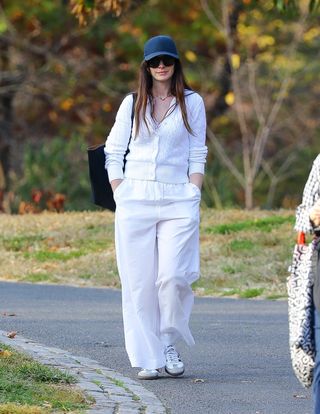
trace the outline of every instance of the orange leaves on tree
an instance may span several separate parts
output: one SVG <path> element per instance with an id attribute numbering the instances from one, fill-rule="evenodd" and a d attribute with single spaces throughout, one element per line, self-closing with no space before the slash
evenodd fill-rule
<path id="1" fill-rule="evenodd" d="M 41 32 L 41 24 L 37 17 L 33 16 L 32 18 L 27 21 L 27 29 L 32 36 L 38 36 Z"/>
<path id="2" fill-rule="evenodd" d="M 197 60 L 197 56 L 193 51 L 189 50 L 188 49 L 185 53 L 185 56 L 187 60 L 193 63 L 194 62 Z"/>
<path id="3" fill-rule="evenodd" d="M 192 22 L 193 21 L 194 21 L 198 19 L 200 14 L 200 10 L 198 9 L 194 9 L 190 8 L 190 10 L 188 12 L 188 16 Z"/>
<path id="4" fill-rule="evenodd" d="M 269 35 L 264 35 L 257 37 L 256 41 L 258 45 L 261 49 L 265 48 L 269 46 L 274 46 L 276 42 L 276 40 L 273 36 Z"/>
<path id="5" fill-rule="evenodd" d="M 225 95 L 225 102 L 230 106 L 234 103 L 235 99 L 234 93 L 231 91 L 229 92 Z"/>
<path id="6" fill-rule="evenodd" d="M 120 63 L 119 65 L 119 69 L 122 71 L 129 71 L 130 69 L 130 64 L 128 63 L 122 62 L 124 63 Z"/>
<path id="7" fill-rule="evenodd" d="M 22 11 L 18 9 L 14 9 L 9 15 L 9 16 L 11 23 L 15 23 L 22 19 L 23 17 L 23 13 Z"/>
<path id="8" fill-rule="evenodd" d="M 74 99 L 70 98 L 67 98 L 60 102 L 60 108 L 65 111 L 69 111 L 74 105 Z"/>
<path id="9" fill-rule="evenodd" d="M 65 74 L 66 70 L 65 71 L 65 66 L 60 63 L 55 63 L 53 69 L 55 73 L 60 74 Z"/>
<path id="10" fill-rule="evenodd" d="M 110 112 L 112 109 L 112 105 L 108 102 L 107 102 L 103 104 L 102 107 L 103 111 L 108 112 Z"/>
<path id="11" fill-rule="evenodd" d="M 48 115 L 50 120 L 54 123 L 56 123 L 58 119 L 58 115 L 56 111 L 52 110 L 50 111 L 49 111 Z"/>
<path id="12" fill-rule="evenodd" d="M 71 0 L 70 4 L 71 8 L 71 12 L 78 20 L 80 26 L 84 26 L 88 25 L 89 21 L 95 21 L 101 15 L 106 13 L 110 13 L 114 14 L 118 17 L 129 5 L 131 0 Z"/>
<path id="13" fill-rule="evenodd" d="M 320 33 L 320 29 L 317 27 L 313 27 L 304 33 L 303 38 L 305 42 L 311 42 L 315 39 L 319 37 Z"/>
<path id="14" fill-rule="evenodd" d="M 240 66 L 240 55 L 235 53 L 233 55 L 232 53 L 231 60 L 232 68 L 234 69 L 238 69 Z"/>

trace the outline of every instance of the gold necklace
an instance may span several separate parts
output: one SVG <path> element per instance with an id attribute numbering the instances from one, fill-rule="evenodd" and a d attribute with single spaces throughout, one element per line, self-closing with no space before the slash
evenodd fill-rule
<path id="1" fill-rule="evenodd" d="M 153 95 L 154 98 L 157 98 L 161 100 L 161 101 L 165 101 L 167 98 L 173 96 L 170 94 L 168 95 L 165 97 L 164 97 Z"/>

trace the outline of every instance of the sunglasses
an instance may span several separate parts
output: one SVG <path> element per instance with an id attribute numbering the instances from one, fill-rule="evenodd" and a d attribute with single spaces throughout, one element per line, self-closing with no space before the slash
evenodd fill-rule
<path id="1" fill-rule="evenodd" d="M 160 62 L 162 62 L 164 66 L 170 66 L 174 65 L 176 59 L 174 57 L 167 55 L 159 55 L 161 56 L 157 56 L 147 61 L 147 63 L 148 67 L 155 68 L 156 68 L 159 66 Z"/>

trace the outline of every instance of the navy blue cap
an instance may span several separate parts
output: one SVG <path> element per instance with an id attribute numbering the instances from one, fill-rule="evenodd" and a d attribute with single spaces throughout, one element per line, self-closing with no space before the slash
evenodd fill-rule
<path id="1" fill-rule="evenodd" d="M 157 56 L 162 55 L 168 55 L 173 57 L 179 59 L 178 51 L 175 44 L 173 40 L 170 36 L 163 35 L 159 35 L 151 38 L 145 43 L 144 48 L 144 60 L 147 61 Z"/>

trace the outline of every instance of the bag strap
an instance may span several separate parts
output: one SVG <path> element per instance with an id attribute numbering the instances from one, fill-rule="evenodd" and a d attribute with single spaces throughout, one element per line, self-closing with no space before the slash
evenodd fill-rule
<path id="1" fill-rule="evenodd" d="M 133 124 L 134 119 L 135 105 L 137 98 L 137 94 L 138 93 L 134 92 L 132 94 L 133 103 L 132 101 L 131 119 L 131 128 L 130 135 L 126 151 L 124 156 L 123 169 L 123 173 L 125 169 L 126 159 L 126 158 L 129 152 L 130 152 L 129 147 L 131 140 L 132 136 Z"/>
<path id="2" fill-rule="evenodd" d="M 133 102 L 132 102 L 131 119 L 131 129 L 130 136 L 128 144 L 128 149 L 129 147 L 129 145 L 131 141 L 132 135 L 133 123 L 134 119 L 135 105 L 137 98 L 137 94 L 138 93 L 134 92 L 132 94 Z"/>

